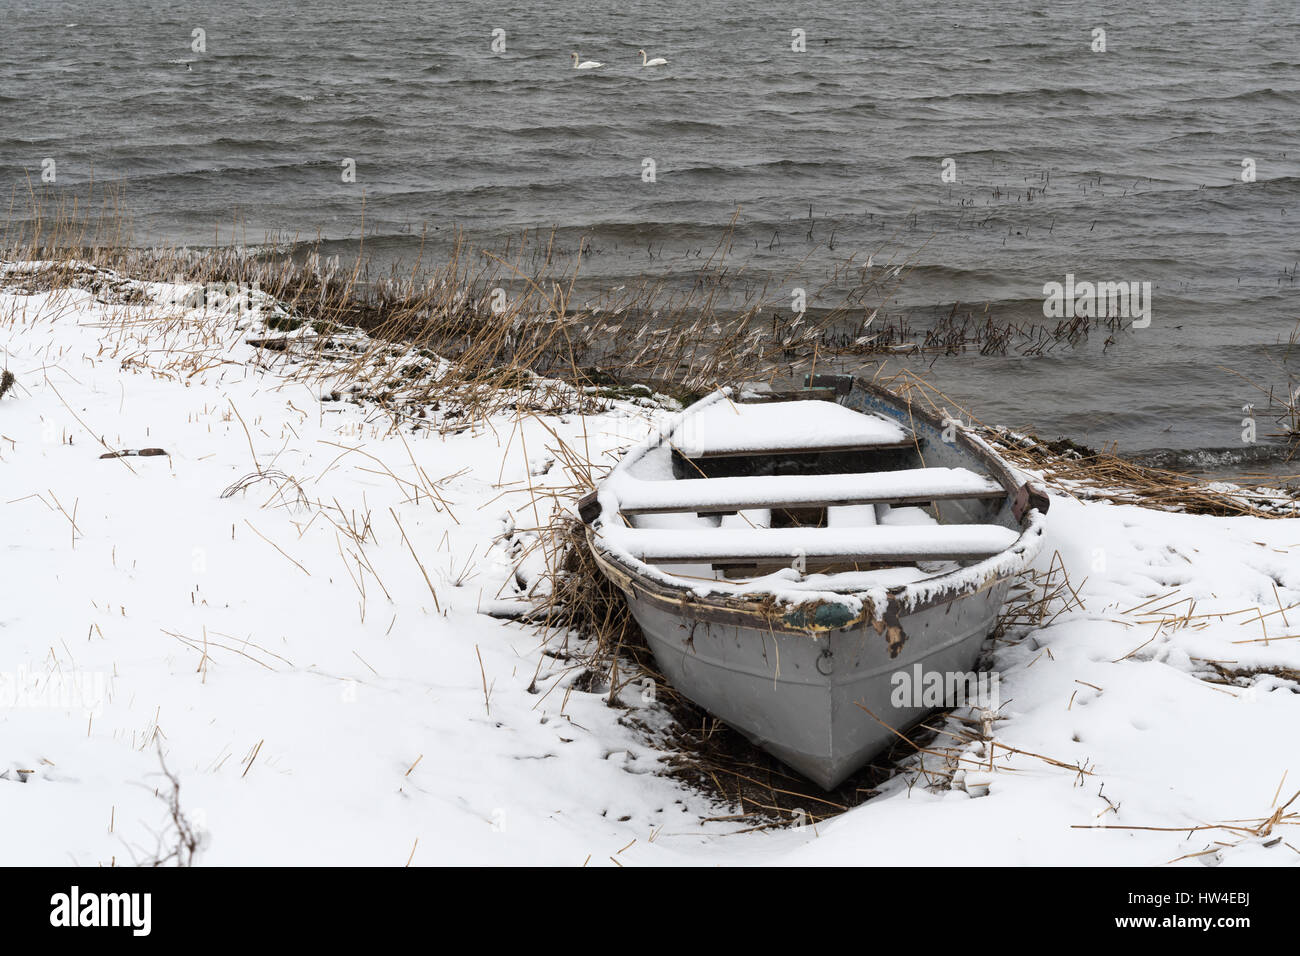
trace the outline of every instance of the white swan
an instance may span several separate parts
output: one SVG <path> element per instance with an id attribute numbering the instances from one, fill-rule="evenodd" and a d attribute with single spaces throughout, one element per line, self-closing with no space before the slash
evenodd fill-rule
<path id="1" fill-rule="evenodd" d="M 571 55 L 573 62 L 574 69 L 594 69 L 602 67 L 605 64 L 595 61 L 580 61 L 578 52 L 573 52 Z"/>
<path id="2" fill-rule="evenodd" d="M 643 49 L 638 51 L 642 58 L 642 67 L 650 67 L 666 65 L 668 61 L 664 58 L 661 57 L 647 60 L 647 53 Z"/>

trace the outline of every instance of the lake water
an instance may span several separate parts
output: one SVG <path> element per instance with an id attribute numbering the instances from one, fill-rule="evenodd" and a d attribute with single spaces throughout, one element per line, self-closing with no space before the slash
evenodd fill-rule
<path id="1" fill-rule="evenodd" d="M 98 4 L 0 0 L 0 182 L 20 195 L 34 188 L 84 190 L 89 182 L 124 181 L 138 242 L 207 243 L 237 220 L 242 238 L 295 237 L 348 256 L 365 228 L 366 248 L 383 259 L 413 260 L 425 229 L 435 256 L 458 227 L 475 243 L 499 244 L 527 229 L 557 229 L 562 246 L 590 241 L 583 272 L 592 287 L 693 273 L 738 215 L 730 261 L 751 283 L 816 289 L 850 252 L 910 267 L 887 311 L 924 318 L 957 310 L 1019 320 L 1040 317 L 1045 282 L 1077 280 L 1151 282 L 1151 325 L 1041 354 L 903 360 L 981 417 L 1141 455 L 1168 448 L 1167 464 L 1232 471 L 1300 471 L 1280 459 L 1263 395 L 1227 368 L 1283 395 L 1300 385 L 1300 349 L 1288 345 L 1300 315 L 1296 283 L 1300 249 L 1300 8 L 1293 3 L 1048 3 L 743 5 L 707 0 L 609 5 L 524 2 L 234 3 L 189 6 L 140 0 Z M 1242 442 L 1243 404 L 1257 403 L 1258 445 Z M 642 71 L 637 49 L 670 59 L 667 67 Z M 601 70 L 571 70 L 570 51 L 606 64 Z M 56 160 L 57 186 L 39 184 L 44 159 Z M 341 162 L 356 160 L 356 183 L 342 182 Z M 1105 30 L 1106 52 L 1093 51 L 1095 29 Z M 493 52 L 493 30 L 504 31 L 505 51 Z"/>

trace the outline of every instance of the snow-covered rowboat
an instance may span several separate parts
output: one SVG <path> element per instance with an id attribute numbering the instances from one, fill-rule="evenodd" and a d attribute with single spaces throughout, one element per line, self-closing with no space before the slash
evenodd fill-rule
<path id="1" fill-rule="evenodd" d="M 692 405 L 658 434 L 630 451 L 580 508 L 592 550 L 603 573 L 622 590 L 664 676 L 677 690 L 825 788 L 832 789 L 936 707 L 915 683 L 940 681 L 950 691 L 973 671 L 982 643 L 994 626 L 1012 579 L 1041 548 L 1048 497 L 1039 487 L 1019 483 L 1009 466 L 974 434 L 862 379 L 818 375 L 805 390 L 791 393 L 722 390 Z"/>

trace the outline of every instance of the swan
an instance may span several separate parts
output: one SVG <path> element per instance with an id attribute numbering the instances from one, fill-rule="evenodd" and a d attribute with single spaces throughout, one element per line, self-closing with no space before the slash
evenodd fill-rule
<path id="1" fill-rule="evenodd" d="M 638 51 L 642 58 L 642 67 L 649 67 L 667 65 L 667 60 L 661 57 L 647 60 L 647 53 L 643 49 Z"/>
<path id="2" fill-rule="evenodd" d="M 580 61 L 578 52 L 573 52 L 571 55 L 575 69 L 594 69 L 602 67 L 604 64 L 596 61 Z"/>

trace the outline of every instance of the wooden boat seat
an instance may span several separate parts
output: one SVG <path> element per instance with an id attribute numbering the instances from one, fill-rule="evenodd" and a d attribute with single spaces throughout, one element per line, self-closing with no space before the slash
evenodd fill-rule
<path id="1" fill-rule="evenodd" d="M 675 563 L 749 564 L 774 561 L 789 564 L 799 557 L 809 561 L 831 560 L 847 563 L 907 563 L 923 561 L 986 559 L 1008 548 L 1017 540 L 1017 532 L 996 524 L 879 526 L 855 528 L 664 529 L 612 528 L 602 532 L 609 545 L 648 563 Z"/>
<path id="2" fill-rule="evenodd" d="M 720 400 L 687 419 L 672 439 L 673 449 L 688 459 L 764 456 L 912 448 L 916 440 L 908 430 L 881 416 L 864 414 L 827 401 L 801 400 L 740 404 Z"/>
<path id="3" fill-rule="evenodd" d="M 780 475 L 687 479 L 672 481 L 648 481 L 625 478 L 614 486 L 620 509 L 623 514 L 684 513 L 727 514 L 749 509 L 788 509 L 882 504 L 911 505 L 943 500 L 1003 498 L 1008 492 L 996 481 L 963 468 L 920 468 L 887 472 L 820 475 Z"/>

